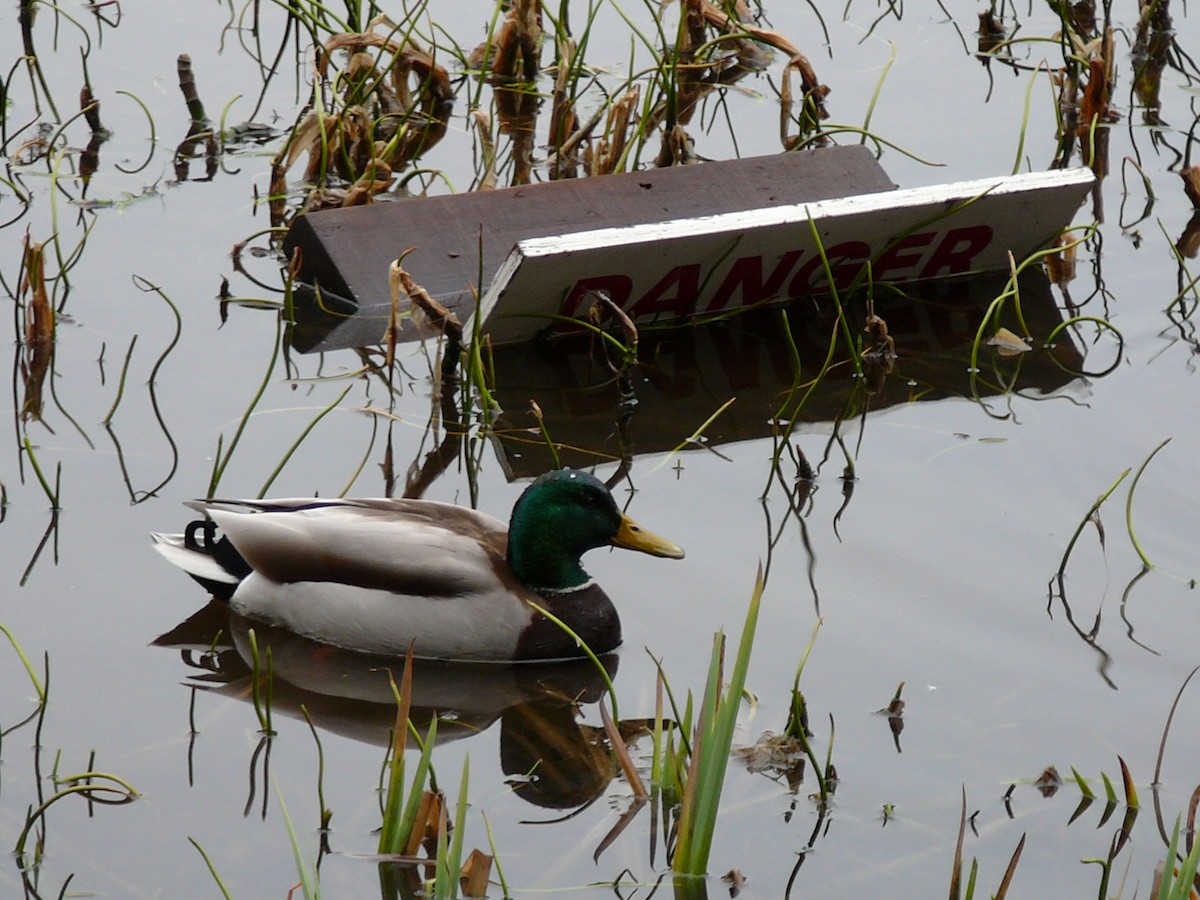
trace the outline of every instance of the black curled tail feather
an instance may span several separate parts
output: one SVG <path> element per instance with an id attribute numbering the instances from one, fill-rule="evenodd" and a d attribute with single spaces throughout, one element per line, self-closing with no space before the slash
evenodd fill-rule
<path id="1" fill-rule="evenodd" d="M 237 579 L 235 583 L 217 581 L 190 573 L 188 574 L 221 601 L 228 602 L 241 580 L 251 573 L 252 568 L 225 536 L 217 537 L 215 523 L 210 519 L 205 518 L 191 522 L 186 527 L 184 534 L 184 548 L 211 557 L 219 566 Z"/>

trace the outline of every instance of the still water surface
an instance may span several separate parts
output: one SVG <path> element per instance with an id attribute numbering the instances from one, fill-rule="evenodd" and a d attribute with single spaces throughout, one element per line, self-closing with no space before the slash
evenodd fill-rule
<path id="1" fill-rule="evenodd" d="M 857 475 L 848 502 L 833 422 L 855 387 L 837 375 L 792 439 L 814 463 L 823 460 L 811 499 L 798 516 L 777 485 L 763 498 L 774 448 L 771 403 L 791 374 L 764 363 L 749 374 L 722 368 L 709 331 L 664 341 L 639 375 L 643 403 L 629 424 L 635 492 L 616 495 L 643 524 L 686 547 L 683 562 L 593 552 L 588 568 L 617 600 L 626 630 L 614 683 L 626 719 L 654 715 L 654 660 L 660 658 L 676 692 L 701 691 L 713 631 L 738 634 L 759 563 L 769 565 L 749 685 L 758 702 L 746 706 L 737 744 L 783 728 L 792 676 L 818 616 L 824 617 L 802 681 L 820 754 L 836 721 L 833 757 L 840 778 L 833 809 L 823 821 L 811 798 L 812 778 L 793 787 L 731 763 L 710 871 L 738 868 L 749 878 L 743 897 L 940 895 L 948 886 L 964 789 L 971 814 L 964 855 L 979 857 L 982 886 L 992 891 L 1023 832 L 1029 835 L 1013 887 L 1018 896 L 1095 896 L 1100 870 L 1079 861 L 1105 855 L 1123 816 L 1102 820 L 1102 802 L 1067 824 L 1080 798 L 1070 783 L 1047 799 L 1030 782 L 1050 766 L 1120 783 L 1119 756 L 1130 768 L 1144 805 L 1115 869 L 1143 897 L 1164 853 L 1154 802 L 1168 830 L 1200 778 L 1195 688 L 1184 694 L 1162 765 L 1159 791 L 1151 783 L 1164 722 L 1179 686 L 1199 661 L 1196 299 L 1173 247 L 1193 213 L 1177 175 L 1195 117 L 1199 31 L 1189 9 L 1173 8 L 1176 45 L 1161 79 L 1159 125 L 1131 92 L 1134 9 L 1115 10 L 1118 120 L 1109 129 L 1108 176 L 1076 222 L 1102 221 L 1068 289 L 1079 313 L 1108 319 L 1125 340 L 1083 325 L 1051 352 L 1036 341 L 1064 317 L 1064 290 L 1044 285 L 1027 299 L 1037 350 L 1022 360 L 980 364 L 986 381 L 1014 375 L 1015 389 L 971 398 L 969 345 L 981 307 L 907 318 L 894 306 L 887 315 L 900 358 L 869 403 L 861 398 L 839 430 Z M 82 6 L 56 24 L 44 7 L 33 32 L 50 93 L 64 119 L 75 108 L 81 47 L 90 42 L 89 74 L 112 134 L 87 191 L 70 175 L 89 134 L 80 120 L 66 127 L 49 158 L 19 148 L 35 136 L 27 122 L 56 122 L 27 75 L 17 28 L 0 29 L 8 79 L 0 273 L 17 294 L 21 239 L 58 236 L 65 255 L 80 249 L 54 300 L 62 306 L 41 418 L 22 416 L 24 349 L 14 341 L 10 426 L 0 465 L 0 617 L 38 669 L 49 659 L 49 700 L 40 732 L 14 726 L 35 709 L 33 689 L 15 653 L 0 645 L 0 846 L 14 847 L 28 807 L 53 792 L 47 778 L 94 768 L 127 779 L 141 797 L 128 806 L 55 805 L 46 818 L 45 860 L 28 879 L 54 897 L 69 875 L 71 889 L 108 897 L 219 897 L 219 889 L 188 837 L 202 846 L 233 897 L 282 897 L 298 879 L 282 811 L 285 803 L 308 861 L 320 848 L 316 745 L 298 707 L 304 703 L 319 727 L 326 804 L 334 812 L 321 869 L 323 895 L 388 897 L 372 853 L 379 820 L 377 784 L 392 711 L 378 674 L 362 663 L 278 639 L 277 737 L 262 747 L 249 699 L 240 625 L 203 611 L 205 594 L 150 550 L 150 530 L 179 530 L 188 518 L 180 503 L 207 490 L 217 452 L 225 453 L 271 364 L 276 314 L 234 304 L 223 322 L 217 301 L 223 276 L 235 298 L 278 300 L 275 258 L 242 255 L 263 288 L 233 269 L 230 248 L 266 225 L 269 159 L 283 137 L 223 153 L 211 177 L 196 159 L 185 174 L 171 164 L 189 118 L 176 88 L 176 55 L 189 52 L 211 117 L 230 102 L 229 122 L 248 117 L 262 80 L 228 9 L 187 3 L 125 4 L 119 27 L 99 26 Z M 807 52 L 830 88 L 831 121 L 861 126 L 889 59 L 870 129 L 935 167 L 888 148 L 880 158 L 902 187 L 1047 167 L 1056 147 L 1055 103 L 1042 60 L 1061 66 L 1055 41 L 1018 45 L 1017 69 L 974 55 L 975 8 L 907 10 L 900 19 L 859 2 L 825 11 L 830 45 L 806 5 L 773 12 L 772 26 Z M 558 693 L 585 698 L 581 717 L 535 691 L 528 675 L 438 675 L 427 682 L 430 706 L 455 706 L 461 728 L 436 751 L 435 765 L 453 796 L 464 757 L 470 756 L 468 847 L 488 848 L 485 814 L 514 894 L 622 880 L 653 882 L 667 869 L 647 810 L 594 862 L 594 851 L 630 803 L 628 787 L 592 749 L 600 723 L 592 674 L 575 668 L 552 675 Z M 351 352 L 290 358 L 267 377 L 267 386 L 220 481 L 220 493 L 253 496 L 311 421 L 349 385 L 351 392 L 305 439 L 269 489 L 276 496 L 382 493 L 387 423 L 361 409 L 387 405 L 378 379 L 334 380 L 361 361 Z M 503 518 L 524 485 L 505 473 L 541 468 L 536 442 L 524 450 L 485 439 L 428 486 L 424 496 L 476 505 Z M 692 129 L 704 157 L 778 153 L 777 63 L 729 93 L 729 121 Z M 442 434 L 430 434 L 434 347 L 408 345 L 391 429 L 394 468 L 420 467 Z M 1125 526 L 1131 473 L 1101 509 L 1104 543 L 1087 527 L 1069 560 L 1065 603 L 1049 586 L 1078 523 L 1123 471 L 1171 438 L 1138 481 L 1131 516 L 1141 548 L 1156 566 L 1146 575 Z M 535 361 L 499 371 L 501 400 L 514 427 L 528 428 L 530 396 L 554 413 L 562 389 Z M 460 102 L 446 139 L 422 160 L 460 187 L 471 184 L 473 135 Z M 615 407 L 550 420 L 553 435 L 610 451 Z M 274 81 L 255 119 L 285 132 L 301 105 L 289 74 Z M 595 60 L 622 70 L 630 50 L 627 26 L 601 6 Z M 485 33 L 490 11 L 431 8 L 428 16 L 470 49 Z M 538 739 L 560 740 L 561 781 L 548 775 L 513 790 L 538 754 Z M 1022 36 L 1051 37 L 1059 25 L 1043 10 L 1017 9 Z M 27 437 L 44 474 L 62 473 L 54 516 L 22 445 Z M 751 319 L 733 327 L 739 347 L 762 347 L 763 360 L 779 350 Z M 732 396 L 703 448 L 669 452 Z M 902 735 L 877 714 L 903 681 L 906 705 Z M 15 859 L 0 867 L 0 894 L 21 896 L 22 872 Z M 667 369 L 693 341 L 696 370 Z M 797 327 L 819 347 L 828 320 Z M 132 343 L 121 402 L 105 428 Z M 215 631 L 223 628 L 221 656 L 204 654 Z M 150 283 L 179 308 L 178 344 L 173 311 Z"/>

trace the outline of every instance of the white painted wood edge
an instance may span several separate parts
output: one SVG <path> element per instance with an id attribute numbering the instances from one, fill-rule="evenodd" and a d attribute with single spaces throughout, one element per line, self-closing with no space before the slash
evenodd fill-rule
<path id="1" fill-rule="evenodd" d="M 692 237 L 765 228 L 822 219 L 910 207 L 919 208 L 941 203 L 954 204 L 985 196 L 999 196 L 1057 187 L 1091 185 L 1095 179 L 1094 173 L 1086 167 L 1022 174 L 875 193 L 792 205 L 745 210 L 633 226 L 606 228 L 524 240 L 518 242 L 513 254 L 532 259 L 611 246 L 646 244 L 681 237 Z M 508 269 L 507 260 L 493 281 L 494 286 L 504 283 L 500 276 Z"/>
<path id="2" fill-rule="evenodd" d="M 470 318 L 463 329 L 469 342 L 478 317 L 485 331 L 490 315 L 505 315 L 497 306 L 525 261 L 543 261 L 606 249 L 627 248 L 635 256 L 656 244 L 678 240 L 766 231 L 812 221 L 817 225 L 842 219 L 864 218 L 869 222 L 872 213 L 893 213 L 906 210 L 924 214 L 940 206 L 948 213 L 970 207 L 975 200 L 990 201 L 1047 191 L 1078 192 L 1095 184 L 1095 174 L 1085 167 L 987 178 L 908 189 L 901 189 L 791 205 L 751 209 L 639 225 L 596 229 L 522 240 L 514 248 L 498 270 L 480 301 L 477 313 Z"/>

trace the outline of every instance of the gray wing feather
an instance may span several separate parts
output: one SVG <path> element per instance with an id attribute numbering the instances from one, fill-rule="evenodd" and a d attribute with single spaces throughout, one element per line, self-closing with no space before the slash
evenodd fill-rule
<path id="1" fill-rule="evenodd" d="M 309 499 L 259 502 L 199 501 L 194 507 L 209 514 L 254 570 L 279 583 L 308 581 L 337 582 L 415 596 L 453 596 L 496 589 L 498 580 L 504 580 L 506 536 L 505 525 L 491 516 L 458 506 L 430 501 L 382 500 L 327 501 Z"/>

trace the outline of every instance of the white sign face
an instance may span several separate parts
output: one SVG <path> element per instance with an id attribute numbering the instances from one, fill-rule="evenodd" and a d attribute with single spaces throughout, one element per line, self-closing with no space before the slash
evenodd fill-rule
<path id="1" fill-rule="evenodd" d="M 746 305 L 787 300 L 827 289 L 826 262 L 839 290 L 866 279 L 867 266 L 875 283 L 932 279 L 1009 269 L 1009 253 L 1018 262 L 1049 243 L 1066 227 L 1095 180 L 1091 170 L 1075 169 L 1018 175 L 642 225 L 605 229 L 520 241 L 497 274 L 480 305 L 483 332 L 496 344 L 526 341 L 542 332 L 578 330 L 566 320 L 584 318 L 601 292 L 637 321 L 670 321 L 682 317 L 714 315 Z M 473 322 L 463 332 L 472 335 Z"/>

